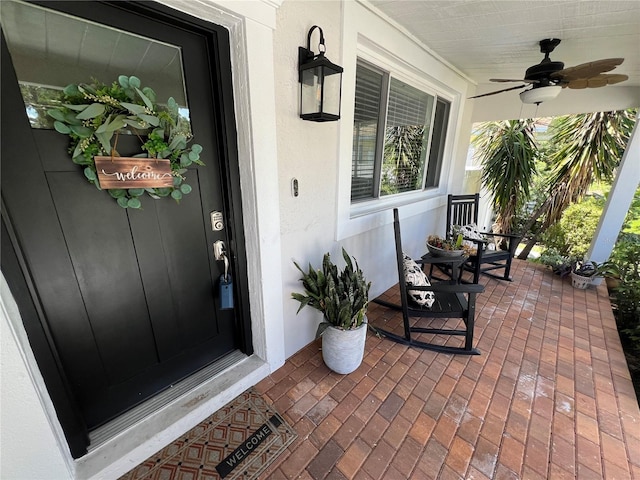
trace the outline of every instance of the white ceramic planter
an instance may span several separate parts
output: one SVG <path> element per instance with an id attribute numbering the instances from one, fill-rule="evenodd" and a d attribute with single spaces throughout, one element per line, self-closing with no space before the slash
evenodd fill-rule
<path id="1" fill-rule="evenodd" d="M 587 277 L 574 273 L 576 272 L 571 272 L 572 282 L 572 287 L 579 289 L 587 289 L 592 283 L 592 277 Z"/>
<path id="2" fill-rule="evenodd" d="M 343 330 L 330 326 L 326 329 L 322 335 L 322 354 L 325 364 L 333 371 L 340 374 L 347 374 L 356 370 L 362 362 L 367 331 L 367 324 L 364 322 L 361 326 L 353 330 Z"/>

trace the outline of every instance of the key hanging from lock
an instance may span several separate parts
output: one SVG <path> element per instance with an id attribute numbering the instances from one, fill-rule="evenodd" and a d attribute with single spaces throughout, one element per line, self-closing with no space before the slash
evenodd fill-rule
<path id="1" fill-rule="evenodd" d="M 223 241 L 219 240 L 214 243 L 214 255 L 216 260 L 224 262 L 224 272 L 219 279 L 219 289 L 220 309 L 223 310 L 234 309 L 233 286 L 232 277 L 229 271 L 229 261 L 226 254 Z"/>

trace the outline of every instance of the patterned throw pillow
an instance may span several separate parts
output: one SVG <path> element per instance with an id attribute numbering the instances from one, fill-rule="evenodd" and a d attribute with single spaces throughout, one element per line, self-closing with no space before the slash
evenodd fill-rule
<path id="1" fill-rule="evenodd" d="M 472 223 L 467 225 L 459 227 L 460 231 L 464 237 L 471 239 L 481 240 L 485 240 L 487 238 L 483 234 L 478 231 L 478 228 L 475 223 Z"/>
<path id="2" fill-rule="evenodd" d="M 430 286 L 430 283 L 426 275 L 414 260 L 403 252 L 403 267 L 405 280 L 407 287 L 416 286 Z M 431 307 L 435 301 L 435 296 L 433 292 L 429 292 L 416 290 L 411 290 L 409 287 L 407 292 L 411 300 L 422 306 Z"/>
<path id="3" fill-rule="evenodd" d="M 454 227 L 454 231 L 457 233 L 461 233 L 465 239 L 462 244 L 466 246 L 470 249 L 472 255 L 475 255 L 477 252 L 477 246 L 479 245 L 472 241 L 466 239 L 483 240 L 487 240 L 485 235 L 484 235 L 478 231 L 478 228 L 475 223 L 472 223 L 467 225 Z"/>

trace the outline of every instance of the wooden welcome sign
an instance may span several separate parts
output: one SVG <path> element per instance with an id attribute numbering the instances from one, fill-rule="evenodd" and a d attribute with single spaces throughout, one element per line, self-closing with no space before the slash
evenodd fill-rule
<path id="1" fill-rule="evenodd" d="M 173 177 L 169 160 L 164 159 L 146 158 L 124 157 L 95 156 L 94 159 L 98 176 L 98 180 L 101 188 L 106 189 L 151 188 L 173 187 Z"/>

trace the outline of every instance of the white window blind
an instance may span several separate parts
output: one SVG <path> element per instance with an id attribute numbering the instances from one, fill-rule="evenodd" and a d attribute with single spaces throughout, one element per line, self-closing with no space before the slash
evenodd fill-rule
<path id="1" fill-rule="evenodd" d="M 376 146 L 378 142 L 377 134 L 380 115 L 380 103 L 383 75 L 359 65 L 357 69 L 355 97 L 356 95 L 354 118 L 352 166 L 352 181 L 351 196 L 352 200 L 364 198 L 374 197 L 374 187 L 376 156 Z"/>
<path id="2" fill-rule="evenodd" d="M 438 186 L 443 159 L 450 105 L 447 101 L 416 88 L 364 62 L 357 63 L 353 136 L 351 188 L 351 201 L 360 201 Z"/>

